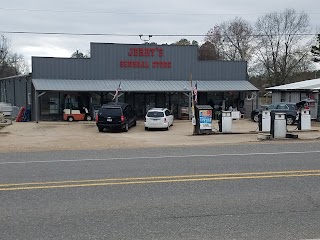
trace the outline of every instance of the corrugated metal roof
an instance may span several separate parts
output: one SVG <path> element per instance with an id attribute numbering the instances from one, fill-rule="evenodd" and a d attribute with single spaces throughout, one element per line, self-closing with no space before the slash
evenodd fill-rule
<path id="1" fill-rule="evenodd" d="M 36 90 L 47 91 L 75 91 L 98 92 L 107 92 L 114 91 L 119 85 L 120 80 L 81 80 L 59 79 L 32 79 L 33 83 Z M 161 80 L 157 81 L 153 80 L 121 80 L 121 91 L 124 92 L 184 92 L 190 90 L 190 81 L 174 80 Z M 258 89 L 249 82 L 247 81 L 197 81 L 198 92 L 205 91 L 257 91 Z M 194 79 L 193 84 L 194 85 L 196 81 Z"/>
<path id="2" fill-rule="evenodd" d="M 319 90 L 320 88 L 320 77 L 319 79 L 315 79 L 302 81 L 288 84 L 278 86 L 267 88 L 269 90 Z"/>
<path id="3" fill-rule="evenodd" d="M 21 78 L 25 78 L 31 76 L 31 74 L 23 74 L 19 75 L 15 75 L 7 77 L 0 78 L 0 80 L 8 80 Z"/>

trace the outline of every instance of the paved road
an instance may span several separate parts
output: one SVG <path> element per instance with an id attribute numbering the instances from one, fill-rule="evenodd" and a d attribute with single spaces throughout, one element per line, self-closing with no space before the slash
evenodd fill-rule
<path id="1" fill-rule="evenodd" d="M 257 144 L 220 146 L 210 148 L 204 147 L 137 149 L 93 151 L 19 153 L 1 154 L 0 159 L 0 227 L 1 239 L 232 239 L 320 239 L 320 144 L 315 142 L 284 144 L 276 141 L 271 144 Z"/>

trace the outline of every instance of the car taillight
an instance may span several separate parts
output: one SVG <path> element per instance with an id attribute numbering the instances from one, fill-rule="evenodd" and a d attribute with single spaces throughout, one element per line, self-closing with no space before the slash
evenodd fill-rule
<path id="1" fill-rule="evenodd" d="M 121 122 L 124 122 L 125 120 L 125 119 L 124 115 L 121 115 Z"/>
<path id="2" fill-rule="evenodd" d="M 167 119 L 165 117 L 164 119 L 164 123 L 166 123 Z"/>
<path id="3" fill-rule="evenodd" d="M 98 122 L 98 114 L 96 114 L 95 119 L 96 122 Z"/>

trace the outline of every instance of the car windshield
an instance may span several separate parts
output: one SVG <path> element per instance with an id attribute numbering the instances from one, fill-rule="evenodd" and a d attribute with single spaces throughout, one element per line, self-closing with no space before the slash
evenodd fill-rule
<path id="1" fill-rule="evenodd" d="M 294 104 L 295 105 L 290 104 L 286 105 L 290 108 L 289 109 L 293 110 L 297 110 L 297 106 Z"/>
<path id="2" fill-rule="evenodd" d="M 277 105 L 272 104 L 268 106 L 268 110 L 276 109 L 277 107 Z"/>
<path id="3" fill-rule="evenodd" d="M 289 109 L 287 105 L 283 104 L 279 104 L 277 109 L 284 110 L 288 110 Z"/>
<path id="4" fill-rule="evenodd" d="M 121 113 L 121 109 L 119 108 L 100 108 L 100 110 L 99 110 L 103 115 L 112 116 L 118 116 L 122 115 Z"/>
<path id="5" fill-rule="evenodd" d="M 163 112 L 155 111 L 150 111 L 147 113 L 147 117 L 164 117 L 164 113 Z"/>

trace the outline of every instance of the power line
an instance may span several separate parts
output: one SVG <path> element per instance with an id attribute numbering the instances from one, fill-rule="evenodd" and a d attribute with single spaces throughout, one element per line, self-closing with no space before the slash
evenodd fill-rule
<path id="1" fill-rule="evenodd" d="M 0 29 L 0 33 L 9 34 L 21 34 L 42 35 L 60 35 L 81 36 L 111 36 L 138 37 L 145 36 L 158 37 L 204 37 L 209 35 L 211 34 L 135 34 L 103 33 L 83 33 L 61 32 L 46 32 L 24 31 L 1 31 Z M 317 33 L 287 33 L 285 34 L 251 34 L 246 36 L 249 36 L 253 37 L 272 36 L 314 36 L 319 34 Z M 229 35 L 227 36 L 231 36 L 233 35 Z"/>
<path id="2" fill-rule="evenodd" d="M 125 36 L 129 37 L 138 36 L 142 34 L 125 34 L 107 33 L 80 33 L 62 32 L 42 32 L 24 31 L 1 31 L 0 29 L 0 33 L 9 34 L 22 34 L 41 35 L 59 35 L 84 36 Z"/>
<path id="3" fill-rule="evenodd" d="M 193 16 L 201 16 L 226 15 L 262 15 L 267 13 L 256 13 L 258 12 L 252 13 L 202 13 L 191 13 L 193 12 L 187 13 L 180 13 L 174 12 L 176 13 L 162 12 L 129 12 L 107 11 L 92 11 L 70 10 L 62 10 L 56 9 L 58 10 L 46 9 L 37 9 L 17 8 L 0 8 L 0 10 L 9 11 L 16 11 L 37 12 L 42 12 L 63 13 L 67 13 L 84 14 L 82 13 L 91 14 L 104 14 L 125 15 L 172 15 Z M 319 15 L 320 13 L 307 13 L 305 14 Z"/>

